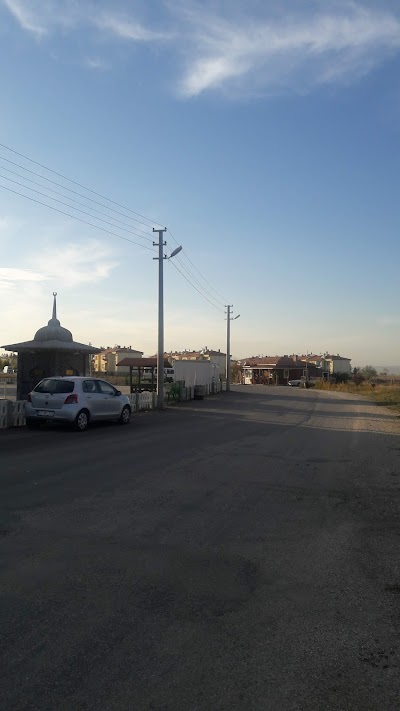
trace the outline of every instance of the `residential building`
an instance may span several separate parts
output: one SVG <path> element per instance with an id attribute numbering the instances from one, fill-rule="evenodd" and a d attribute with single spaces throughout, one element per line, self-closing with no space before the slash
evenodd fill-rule
<path id="1" fill-rule="evenodd" d="M 295 355 L 291 356 L 285 355 L 281 356 L 253 357 L 240 362 L 243 369 L 243 380 L 244 384 L 287 384 L 288 380 L 292 380 L 299 379 L 306 376 L 308 371 L 308 377 L 316 377 L 316 366 L 309 365 L 298 356 Z"/>
<path id="2" fill-rule="evenodd" d="M 171 362 L 179 360 L 192 360 L 190 361 L 204 360 L 208 361 L 218 366 L 220 377 L 225 378 L 226 372 L 226 354 L 218 350 L 212 350 L 205 346 L 205 348 L 195 351 L 186 350 L 178 352 L 172 352 L 166 355 L 170 360 Z"/>
<path id="3" fill-rule="evenodd" d="M 351 359 L 338 355 L 334 356 L 327 354 L 321 355 L 309 354 L 301 356 L 295 354 L 281 356 L 253 357 L 238 362 L 243 370 L 243 383 L 248 384 L 258 383 L 285 384 L 289 380 L 303 378 L 319 378 L 342 373 L 351 373 Z"/>
<path id="4" fill-rule="evenodd" d="M 116 345 L 113 348 L 109 347 L 102 349 L 101 352 L 94 356 L 92 364 L 93 370 L 98 373 L 103 373 L 109 375 L 119 374 L 120 375 L 129 373 L 129 366 L 118 366 L 121 361 L 126 358 L 142 358 L 143 352 L 133 349 L 130 345 L 129 347 Z"/>
<path id="5" fill-rule="evenodd" d="M 327 365 L 327 369 L 330 375 L 334 376 L 336 374 L 351 374 L 351 359 L 349 358 L 343 357 L 338 354 L 334 355 L 325 354 L 324 359 Z"/>

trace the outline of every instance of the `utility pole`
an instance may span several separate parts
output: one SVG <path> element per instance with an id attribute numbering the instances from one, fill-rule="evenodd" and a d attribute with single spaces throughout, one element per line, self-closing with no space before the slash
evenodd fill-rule
<path id="1" fill-rule="evenodd" d="M 226 305 L 227 311 L 227 342 L 226 365 L 226 391 L 230 391 L 231 380 L 230 357 L 230 322 L 239 318 L 240 314 L 232 318 L 231 314 L 231 310 L 233 307 L 233 305 Z"/>
<path id="2" fill-rule="evenodd" d="M 157 409 L 163 409 L 164 405 L 164 310 L 163 287 L 163 265 L 165 257 L 164 254 L 164 247 L 166 244 L 163 239 L 163 233 L 166 232 L 166 228 L 162 229 L 157 229 L 153 228 L 153 232 L 158 232 L 158 243 L 153 242 L 153 246 L 158 246 L 159 250 L 159 256 L 154 259 L 159 261 L 158 313 L 158 340 L 157 363 Z"/>
<path id="3" fill-rule="evenodd" d="M 230 331 L 231 311 L 232 305 L 226 305 L 227 311 L 227 341 L 226 364 L 226 391 L 230 391 L 230 382 L 231 378 L 230 367 Z"/>

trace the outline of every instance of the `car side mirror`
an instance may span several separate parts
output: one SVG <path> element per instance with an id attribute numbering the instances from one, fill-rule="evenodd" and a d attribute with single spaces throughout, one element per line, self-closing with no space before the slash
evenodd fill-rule
<path id="1" fill-rule="evenodd" d="M 117 390 L 116 390 L 115 394 L 116 396 L 120 396 L 122 394 L 121 391 Z"/>

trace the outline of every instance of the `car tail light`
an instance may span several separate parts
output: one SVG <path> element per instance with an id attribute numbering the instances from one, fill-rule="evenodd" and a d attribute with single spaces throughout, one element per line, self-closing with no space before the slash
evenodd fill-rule
<path id="1" fill-rule="evenodd" d="M 27 397 L 27 402 L 31 403 L 32 401 L 31 394 L 29 393 Z"/>
<path id="2" fill-rule="evenodd" d="M 70 404 L 77 404 L 78 402 L 78 396 L 75 392 L 74 394 L 70 394 L 66 399 L 64 403 L 65 405 Z"/>

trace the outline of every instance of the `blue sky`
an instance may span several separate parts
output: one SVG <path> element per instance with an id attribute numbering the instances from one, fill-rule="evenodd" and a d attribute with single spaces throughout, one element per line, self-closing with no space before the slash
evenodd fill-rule
<path id="1" fill-rule="evenodd" d="M 208 347 L 225 349 L 224 303 L 231 303 L 241 316 L 232 326 L 232 353 L 239 357 L 325 350 L 351 357 L 354 365 L 370 362 L 385 365 L 400 363 L 399 247 L 400 87 L 400 9 L 397 2 L 214 0 L 199 2 L 157 1 L 0 0 L 0 143 L 149 218 L 145 220 L 75 186 L 87 208 L 106 209 L 107 220 L 119 219 L 129 225 L 130 234 L 97 221 L 98 225 L 150 247 L 155 220 L 168 227 L 184 249 L 175 265 L 213 304 L 203 298 L 170 263 L 165 263 L 165 344 L 167 349 Z M 0 344 L 27 339 L 51 317 L 52 291 L 58 291 L 60 321 L 81 341 L 99 345 L 130 344 L 150 355 L 157 345 L 157 265 L 151 252 L 0 188 L 1 301 Z M 73 197 L 66 189 L 74 185 L 0 147 L 0 184 L 93 222 L 90 218 L 10 182 L 8 178 L 44 192 L 26 178 Z M 168 252 L 177 244 L 167 232 Z M 94 196 L 105 208 L 87 201 Z"/>

